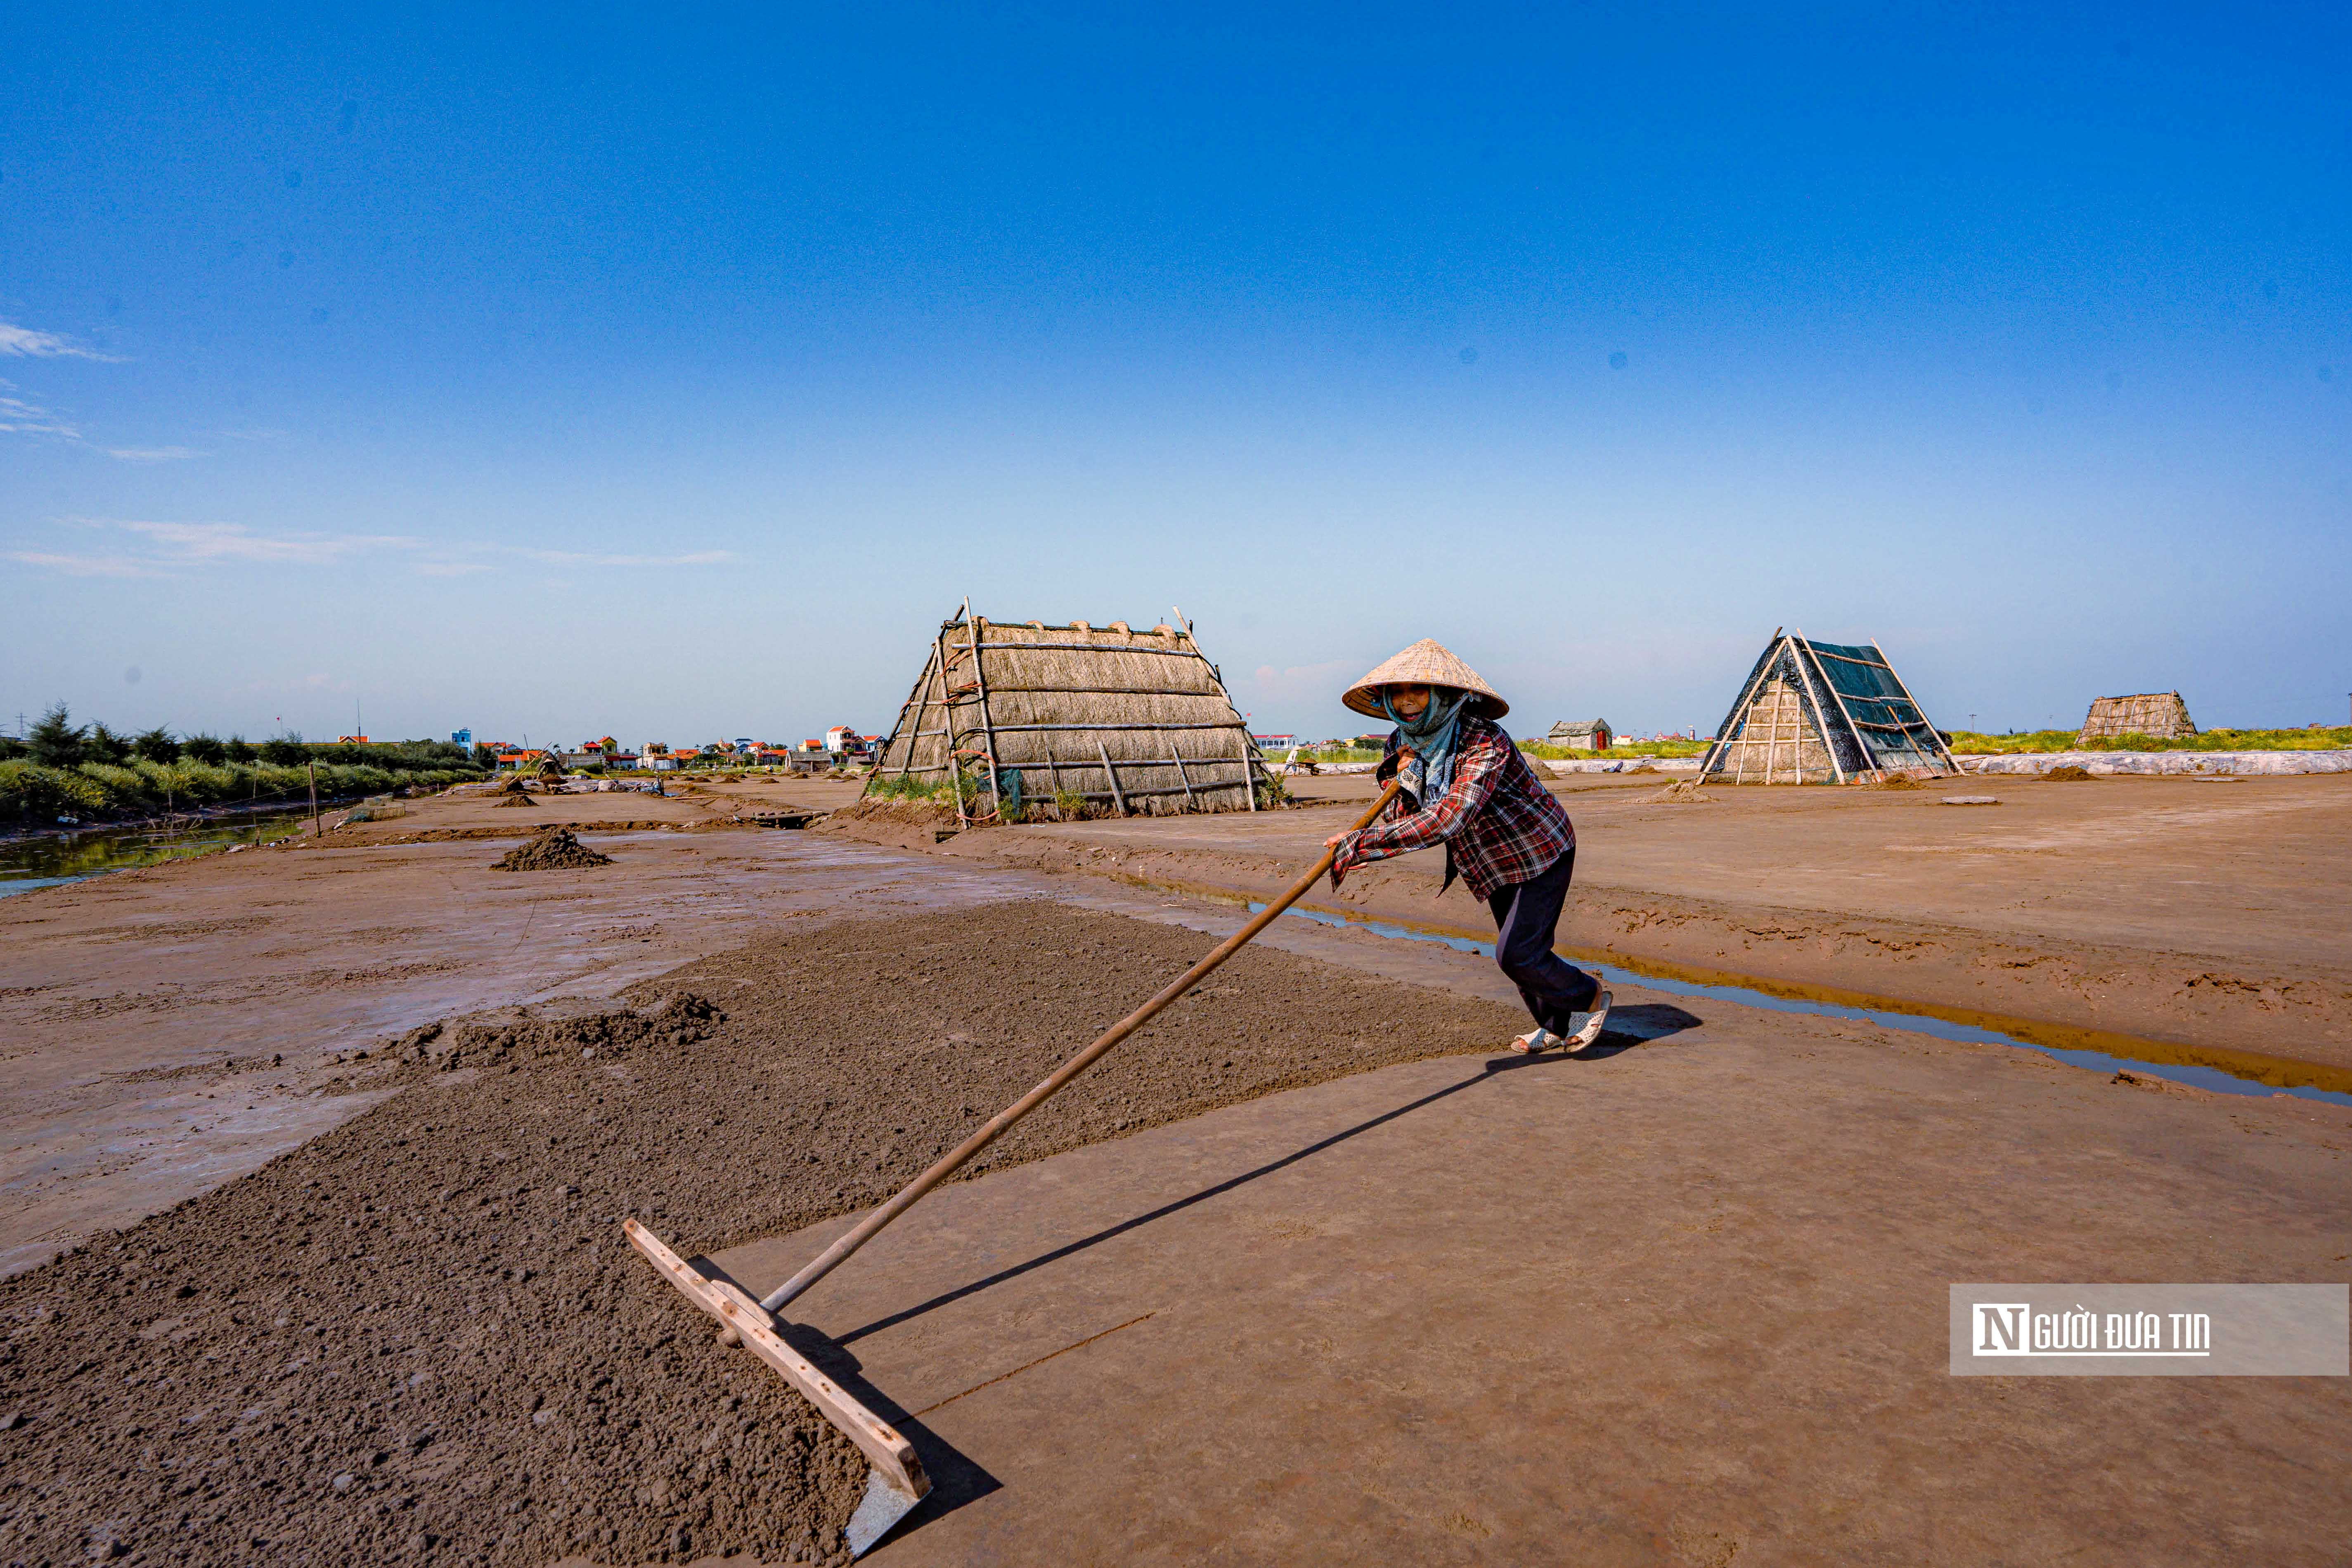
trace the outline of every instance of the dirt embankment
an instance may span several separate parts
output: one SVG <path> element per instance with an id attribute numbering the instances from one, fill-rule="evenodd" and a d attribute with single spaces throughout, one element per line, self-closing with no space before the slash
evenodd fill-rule
<path id="1" fill-rule="evenodd" d="M 1197 933 L 1041 904 L 1011 904 L 773 936 L 634 989 L 637 1010 L 507 1026 L 429 1026 L 370 1054 L 348 1087 L 405 1090 L 254 1173 L 0 1286 L 0 1558 L 24 1561 L 542 1563 L 572 1552 L 610 1564 L 745 1551 L 772 1563 L 838 1560 L 838 1535 L 864 1478 L 863 1458 L 753 1358 L 715 1346 L 707 1323 L 625 1246 L 618 1221 L 639 1215 L 689 1255 L 774 1234 L 874 1204 L 1204 951 Z M 1518 1026 L 1511 1012 L 1252 948 L 974 1164 L 994 1169 L 1273 1091 L 1407 1059 L 1492 1047 Z"/>
<path id="2" fill-rule="evenodd" d="M 1886 998 L 1948 1010 L 2352 1067 L 2352 981 L 2343 971 L 2049 935 L 2033 931 L 2030 919 L 2011 933 L 1921 918 L 1770 905 L 1594 884 L 1580 859 L 1579 879 L 1558 932 L 1563 951 L 1688 978 L 1749 978 L 1857 999 Z M 1050 873 L 1083 872 L 1141 885 L 1264 900 L 1286 889 L 1308 861 L 1321 834 L 1338 830 L 1362 803 L 1329 800 L 1323 810 L 1284 815 L 1313 831 L 1285 826 L 1276 836 L 1234 816 L 1090 825 L 1082 834 L 1024 827 L 971 829 L 943 839 L 901 807 L 890 812 L 839 812 L 814 830 L 951 858 Z M 1306 905 L 1483 936 L 1493 931 L 1490 913 L 1458 883 L 1438 897 L 1442 862 L 1428 853 L 1359 868 L 1337 894 L 1322 882 Z"/>

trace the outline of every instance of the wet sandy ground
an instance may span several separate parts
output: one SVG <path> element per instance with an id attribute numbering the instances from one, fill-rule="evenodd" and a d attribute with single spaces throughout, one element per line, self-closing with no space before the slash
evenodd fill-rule
<path id="1" fill-rule="evenodd" d="M 320 847 L 260 849 L 128 872 L 0 900 L 0 1275 L 37 1263 L 98 1229 L 128 1223 L 251 1168 L 333 1125 L 367 1103 L 331 1090 L 345 1054 L 434 1019 L 512 1006 L 598 1007 L 633 984 L 739 942 L 756 925 L 824 917 L 846 907 L 937 908 L 1003 893 L 979 878 L 758 828 L 589 834 L 617 864 L 594 871 L 499 876 L 487 867 L 544 819 L 593 823 L 664 815 L 688 827 L 724 816 L 692 803 L 631 795 L 561 797 L 540 811 L 496 811 L 488 801 L 418 801 L 407 817 L 327 835 Z M 362 847 L 369 838 L 485 826 L 512 837 Z"/>
<path id="2" fill-rule="evenodd" d="M 593 821 L 639 821 L 646 797 L 589 795 L 561 803 L 614 867 L 520 879 L 485 870 L 512 842 L 469 838 L 248 853 L 37 893 L 0 904 L 0 1077 L 8 1160 L 0 1239 L 37 1255 L 194 1196 L 143 1227 L 6 1285 L 0 1438 L 10 1530 L 70 1556 L 164 1521 L 206 1561 L 269 1556 L 253 1539 L 316 1542 L 315 1560 L 674 1560 L 736 1543 L 784 1562 L 832 1542 L 856 1466 L 754 1363 L 708 1345 L 703 1324 L 603 1227 L 638 1203 L 687 1250 L 740 1245 L 856 1211 L 913 1170 L 950 1129 L 939 1062 L 907 1077 L 888 1022 L 916 1005 L 956 1070 L 982 1070 L 976 1045 L 1117 1016 L 1236 917 L 1133 882 L 1138 832 L 1229 834 L 1269 876 L 1289 841 L 1328 832 L 1337 811 L 974 835 L 933 856 L 722 823 L 742 810 L 680 803 L 677 826 L 598 834 Z M 1305 1377 L 1279 1331 L 1318 1299 L 1303 1281 L 1428 1246 L 1395 1225 L 1427 1194 L 1526 1327 L 1469 1345 L 1528 1373 L 1505 1410 L 1539 1452 L 1576 1450 L 1573 1499 L 1521 1468 L 1502 1513 L 1395 1511 L 1302 1476 L 1263 1498 L 1259 1464 L 1207 1465 L 1192 1501 L 1120 1475 L 1111 1445 L 1087 1461 L 1102 1509 L 1142 1495 L 1177 1542 L 1288 1498 L 1307 1538 L 1479 1550 L 1560 1503 L 1625 1522 L 1579 1539 L 1589 1561 L 1808 1561 L 1785 1542 L 1844 1529 L 1856 1558 L 1964 1561 L 2076 1542 L 2059 1491 L 2007 1509 L 1933 1469 L 1947 1444 L 1999 1445 L 2063 1469 L 2063 1442 L 2109 1443 L 2082 1396 L 2029 1387 L 2012 1428 L 1937 1404 L 1941 1374 L 1885 1403 L 1921 1424 L 1898 1464 L 1850 1445 L 1825 1472 L 1844 1512 L 1822 1517 L 1786 1476 L 1832 1413 L 1878 1409 L 1847 1367 L 1717 1357 L 1698 1379 L 1658 1372 L 1657 1346 L 1729 1340 L 1738 1287 L 1850 1314 L 1899 1304 L 1871 1279 L 1943 1280 L 1999 1259 L 1997 1277 L 2342 1279 L 2344 1118 L 2328 1108 L 2119 1086 L 2031 1058 L 1708 1003 L 1704 1017 L 1636 992 L 1607 1063 L 1632 1097 L 1541 1101 L 1492 1148 L 1460 1121 L 1399 1117 L 1389 1165 L 1279 1195 L 1255 1220 L 1338 1239 L 1269 1273 L 1249 1262 L 1282 1238 L 1210 1226 L 1138 1275 L 1137 1299 L 1186 1271 L 1212 1282 L 1177 1325 Z M 1412 980 L 1427 1036 L 1409 1054 L 1478 1052 L 1517 1025 L 1492 966 L 1432 948 L 1283 922 L 1269 944 L 1324 960 L 1293 994 L 1237 965 L 1234 994 L 1203 997 L 1195 1081 L 1100 1079 L 1066 1110 L 1054 1147 L 1130 1151 L 1102 1212 L 1231 1170 L 1147 1142 L 1208 1105 L 1234 1157 L 1319 1143 L 1329 1119 L 1382 1103 L 1381 1050 L 1323 1059 L 1356 976 Z M 1167 1362 L 1083 1385 L 1011 1378 L 1007 1396 L 1062 1389 L 1012 1426 L 979 1394 L 916 1423 L 984 1499 L 903 1536 L 887 1552 L 1036 1561 L 1043 1475 L 1003 1458 L 1008 1431 L 1076 1430 L 1134 1408 L 1242 1456 L 1273 1428 L 1226 1394 L 1190 1405 L 1168 1370 L 1205 1342 L 1179 1336 Z M 856 914 L 986 931 L 1006 899 L 1045 889 L 1065 903 L 1146 916 L 1155 931 L 1039 959 L 1029 942 L 979 996 L 956 989 L 957 962 L 911 974 L 898 938 L 815 958 Z M 2297 1406 L 2140 1394 L 2119 1431 L 2161 1448 L 2192 1426 L 2207 1445 L 2162 1460 L 2221 1466 L 2257 1501 L 2279 1495 L 2304 1453 L 2342 1450 L 2340 1395 Z M 1068 1325 L 1052 1293 L 1018 1301 L 992 1284 L 976 1320 L 937 1310 L 856 1342 L 880 1398 L 911 1413 L 960 1373 Z M 1625 1341 L 1646 1363 L 1516 1363 L 1585 1257 L 1654 1307 Z M 1410 1304 L 1335 1321 L 1309 1414 L 1340 1408 L 1339 1373 L 1466 1320 L 1454 1277 L 1382 1267 Z M 899 1272 L 880 1247 L 810 1298 L 820 1322 L 851 1331 L 932 1299 L 962 1261 L 934 1249 L 935 1278 Z M 1652 1212 L 1695 1165 L 1747 1195 L 1731 1264 L 1662 1248 Z M 828 1116 L 887 1100 L 917 1115 L 815 1124 L 774 1076 L 793 1051 L 823 1044 Z M 2265 1522 L 2226 1508 L 2220 1529 L 2290 1563 L 2341 1519 L 2307 1503 Z M 1093 1236 L 1103 1215 L 1029 1194 L 998 1255 Z M 711 995 L 726 1022 L 629 1039 L 638 1016 L 683 987 Z M 1079 837 L 1092 876 L 1026 874 L 993 846 Z M 365 835 L 534 827 L 557 811 L 446 820 L 436 802 Z M 2204 1536 L 2165 1480 L 2141 1535 L 2183 1559 Z M 1041 1069 L 1007 1051 L 968 1098 L 977 1118 Z M 1403 1439 L 1366 1429 L 1335 1452 L 1377 1480 Z M 1234 1526 L 1213 1558 L 1281 1562 L 1301 1550 Z M 470 1012 L 510 1031 L 448 1032 L 385 1058 L 385 1040 Z M 1369 1098 L 1358 1103 L 1256 1095 L 1337 1074 Z M 1429 1405 L 1397 1431 L 1470 1434 L 1469 1406 Z M 1550 1405 L 1525 1391 L 1592 1379 L 1611 1401 Z M 51 1446 L 61 1426 L 113 1435 L 107 1457 Z M 1468 1477 L 1487 1462 L 1467 1437 L 1431 1455 Z M 1540 1221 L 1472 1246 L 1483 1210 Z M 1741 1498 L 1747 1535 L 1702 1507 L 1711 1490 Z M 602 1033 L 616 1059 L 580 1058 L 566 1030 Z M 1604 816 L 1599 797 L 1575 801 L 1589 852 Z M 1052 1160 L 957 1190 L 955 1199 L 1055 1167 Z M 1864 1360 L 1894 1368 L 1912 1349 L 1897 1333 Z M 1082 1534 L 1117 1561 L 1150 1542 Z M 1389 1170 L 1415 1173 L 1412 1205 L 1395 1203 Z M 936 1360 L 900 1351 L 936 1333 Z"/>
<path id="3" fill-rule="evenodd" d="M 1560 934 L 1568 951 L 2019 1018 L 2352 1068 L 2352 777 L 2251 779 L 2220 784 L 2184 779 L 2116 779 L 2068 784 L 2015 778 L 1918 790 L 1710 788 L 1697 805 L 1661 801 L 1661 776 L 1583 775 L 1555 786 L 1580 826 L 1577 889 Z M 1281 887 L 1371 785 L 1361 774 L 1292 781 L 1320 810 L 983 829 L 932 847 L 929 834 L 836 822 L 835 828 L 963 862 L 1077 871 L 1265 896 Z M 1475 931 L 1491 931 L 1491 919 L 1458 887 L 1440 900 L 1436 858 L 1422 854 L 1360 869 L 1322 907 Z M 1996 807 L 1946 807 L 1948 793 L 1997 795 Z"/>
<path id="4" fill-rule="evenodd" d="M 865 1478 L 860 1457 L 759 1363 L 715 1346 L 703 1321 L 621 1239 L 622 1217 L 645 1217 L 694 1252 L 873 1205 L 1199 954 L 1197 932 L 1048 904 L 1015 902 L 782 931 L 626 993 L 632 1010 L 510 1025 L 425 1026 L 352 1064 L 352 1085 L 384 1097 L 362 1114 L 242 1178 L 0 1286 L 0 1559 L 542 1563 L 575 1552 L 618 1563 L 749 1551 L 772 1562 L 830 1561 Z M 981 1173 L 1333 1076 L 1475 1048 L 1508 1034 L 1513 1015 L 1496 1003 L 1453 999 L 1269 950 L 1250 950 L 974 1163 Z"/>

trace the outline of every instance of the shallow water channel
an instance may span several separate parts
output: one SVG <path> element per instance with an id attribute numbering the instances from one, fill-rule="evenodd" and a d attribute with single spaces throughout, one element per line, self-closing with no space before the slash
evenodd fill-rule
<path id="1" fill-rule="evenodd" d="M 1628 969 L 1578 957 L 1577 964 L 1613 985 L 1636 986 L 1670 994 L 1724 1000 L 1759 1009 L 1859 1021 L 1949 1040 L 2000 1045 L 2032 1050 L 2070 1066 L 2111 1075 L 2123 1070 L 2219 1092 L 2260 1097 L 2278 1095 L 2352 1107 L 2352 1093 L 2305 1086 L 2282 1087 L 2244 1078 L 2202 1064 L 2157 1062 L 2092 1050 L 2051 1046 L 1992 1029 L 1925 1015 L 1781 996 L 1737 984 L 1706 984 L 1645 974 Z M 1432 942 L 1491 958 L 1493 943 L 1372 920 L 1294 908 L 1284 915 L 1335 928 L 1360 930 L 1388 938 Z M 1261 900 L 1247 905 L 1253 914 L 1266 908 Z"/>
<path id="2" fill-rule="evenodd" d="M 69 830 L 0 844 L 0 898 L 103 874 L 215 851 L 234 845 L 267 843 L 296 832 L 310 811 L 305 807 L 268 809 L 215 818 L 181 819 L 170 824 Z"/>

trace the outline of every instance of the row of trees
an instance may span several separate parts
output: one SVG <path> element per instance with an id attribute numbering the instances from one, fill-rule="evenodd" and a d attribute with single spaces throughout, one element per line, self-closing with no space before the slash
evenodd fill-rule
<path id="1" fill-rule="evenodd" d="M 215 805 L 258 805 L 305 802 L 313 785 L 323 801 L 401 790 L 433 789 L 481 776 L 474 768 L 391 770 L 373 766 L 329 763 L 280 766 L 263 762 L 209 764 L 185 756 L 169 764 L 136 756 L 122 763 L 87 762 L 69 767 L 51 767 L 24 758 L 0 760 L 0 830 L 46 826 L 61 821 L 79 823 L 135 819 Z"/>
<path id="2" fill-rule="evenodd" d="M 308 742 L 297 732 L 252 742 L 238 735 L 224 739 L 202 733 L 181 737 L 162 725 L 136 734 L 119 733 L 101 721 L 78 725 L 66 704 L 56 704 L 18 740 L 0 739 L 0 761 L 22 759 L 47 768 L 73 769 L 88 763 L 120 766 L 138 760 L 167 765 L 185 759 L 210 766 L 256 763 L 291 768 L 311 763 L 365 767 L 394 773 L 485 768 L 495 765 L 487 747 L 465 748 L 447 742 L 415 741 L 379 745 Z"/>

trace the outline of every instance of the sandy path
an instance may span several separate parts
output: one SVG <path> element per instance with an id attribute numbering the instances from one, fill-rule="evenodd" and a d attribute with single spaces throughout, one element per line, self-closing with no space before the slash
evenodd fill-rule
<path id="1" fill-rule="evenodd" d="M 1970 1279 L 2344 1279 L 2352 1226 L 2352 1114 L 2139 1090 L 2014 1053 L 1930 1046 L 1874 1029 L 1710 1006 L 1685 1029 L 1599 1060 L 1447 1058 L 1346 1078 L 1081 1150 L 939 1194 L 810 1294 L 795 1310 L 844 1347 L 899 1428 L 915 1432 L 941 1491 L 871 1559 L 885 1568 L 979 1563 L 1728 1564 L 2243 1562 L 2316 1567 L 2339 1562 L 2352 1508 L 2332 1475 L 2352 1436 L 2345 1379 L 1956 1378 L 1947 1373 L 1946 1287 Z M 836 1222 L 722 1253 L 718 1261 L 751 1290 L 771 1289 L 843 1227 Z"/>

